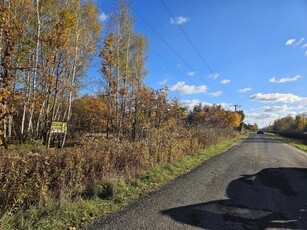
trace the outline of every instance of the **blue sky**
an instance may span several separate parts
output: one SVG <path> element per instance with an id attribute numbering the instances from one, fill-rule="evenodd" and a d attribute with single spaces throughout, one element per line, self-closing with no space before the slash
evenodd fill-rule
<path id="1" fill-rule="evenodd" d="M 173 19 L 160 0 L 135 0 L 133 7 L 133 15 L 136 16 L 135 30 L 146 35 L 149 41 L 148 62 L 146 68 L 150 71 L 145 80 L 147 84 L 156 89 L 166 86 L 170 89 L 169 98 L 178 97 L 183 105 L 190 106 L 201 103 L 208 104 L 222 104 L 225 109 L 234 110 L 231 105 L 239 104 L 246 114 L 245 122 L 256 123 L 260 126 L 268 125 L 278 118 L 289 114 L 294 115 L 307 112 L 307 1 L 301 0 L 179 0 L 164 0 L 165 4 L 174 17 Z M 114 0 L 97 1 L 103 23 L 106 24 L 114 4 Z M 88 71 L 89 79 L 97 77 L 99 65 L 97 59 L 93 61 L 92 68 Z M 179 28 L 178 23 L 192 43 L 192 45 Z M 169 44 L 164 43 L 160 37 Z M 154 28 L 154 32 L 150 27 Z"/>

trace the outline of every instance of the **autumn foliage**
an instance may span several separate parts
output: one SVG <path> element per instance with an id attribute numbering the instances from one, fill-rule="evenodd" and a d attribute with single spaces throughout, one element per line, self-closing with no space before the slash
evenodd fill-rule
<path id="1" fill-rule="evenodd" d="M 274 121 L 273 127 L 270 127 L 272 130 L 278 133 L 301 133 L 307 131 L 307 115 L 303 115 L 305 114 L 301 115 L 298 115 L 294 117 L 293 117 L 289 115 L 281 118 Z"/>
<path id="2" fill-rule="evenodd" d="M 242 121 L 242 117 L 239 113 L 235 112 L 226 111 L 221 107 L 223 106 L 212 106 L 204 105 L 203 107 L 200 103 L 200 105 L 194 107 L 187 118 L 188 122 L 192 124 L 197 125 L 201 125 L 205 127 L 212 128 L 224 128 L 229 127 L 238 128 L 240 125 Z"/>
<path id="3" fill-rule="evenodd" d="M 102 26 L 98 20 L 98 8 L 92 1 L 66 0 L 43 0 L 27 1 L 11 0 L 0 4 L 1 18 L 0 38 L 1 46 L 0 113 L 0 135 L 11 143 L 8 150 L 0 149 L 0 218 L 3 213 L 25 210 L 31 206 L 45 207 L 64 200 L 72 201 L 94 187 L 97 182 L 121 177 L 126 179 L 152 167 L 178 161 L 198 150 L 235 137 L 244 117 L 244 112 L 225 111 L 221 106 L 198 105 L 191 110 L 181 105 L 179 99 L 169 99 L 167 87 L 160 89 L 153 89 L 144 83 L 144 78 L 149 74 L 146 68 L 148 44 L 147 38 L 142 34 L 135 32 L 133 26 L 135 20 L 131 14 L 131 6 L 123 0 L 118 1 L 108 22 L 106 35 L 103 39 L 103 46 L 98 55 L 101 75 L 96 85 L 98 92 L 91 95 L 81 95 L 82 81 L 90 61 L 95 56 Z M 53 121 L 68 122 L 68 133 L 63 135 L 51 135 L 50 126 Z M 67 145 L 62 141 L 62 149 L 48 148 L 44 145 L 55 147 L 58 140 L 67 138 Z"/>

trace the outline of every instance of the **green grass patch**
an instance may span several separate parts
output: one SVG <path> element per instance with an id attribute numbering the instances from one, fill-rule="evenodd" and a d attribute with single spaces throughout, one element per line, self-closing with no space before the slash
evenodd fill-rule
<path id="1" fill-rule="evenodd" d="M 307 144 L 306 146 L 307 141 L 306 140 L 302 140 L 298 139 L 290 138 L 283 137 L 277 134 L 273 134 L 271 133 L 268 135 L 272 136 L 276 139 L 290 145 L 295 147 L 306 152 L 307 152 Z"/>
<path id="2" fill-rule="evenodd" d="M 144 172 L 140 175 L 131 179 L 117 178 L 110 182 L 104 182 L 92 191 L 88 191 L 88 197 L 80 196 L 72 201 L 64 201 L 54 204 L 49 207 L 32 207 L 25 211 L 20 211 L 16 213 L 7 213 L 3 215 L 1 220 L 0 229 L 4 229 L 8 230 L 13 229 L 74 229 L 86 226 L 89 222 L 95 218 L 121 209 L 134 200 L 142 195 L 155 190 L 167 182 L 187 172 L 196 167 L 213 156 L 225 150 L 239 140 L 246 137 L 247 133 L 238 137 L 210 147 L 188 156 L 183 157 L 182 160 L 176 163 L 152 168 Z M 107 184 L 107 194 L 102 194 L 103 199 L 99 198 L 101 188 L 104 192 Z"/>

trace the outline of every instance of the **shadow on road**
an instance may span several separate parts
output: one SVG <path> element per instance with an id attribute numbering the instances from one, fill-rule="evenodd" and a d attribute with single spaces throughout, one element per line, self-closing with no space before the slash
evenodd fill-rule
<path id="1" fill-rule="evenodd" d="M 258 229 L 275 228 L 298 229 L 307 229 L 307 169 L 301 168 L 269 168 L 252 175 L 244 175 L 240 178 L 233 181 L 227 186 L 226 194 L 229 199 L 219 200 L 174 208 L 162 211 L 163 214 L 169 216 L 175 220 L 182 223 L 203 228 L 216 230 L 221 229 Z"/>

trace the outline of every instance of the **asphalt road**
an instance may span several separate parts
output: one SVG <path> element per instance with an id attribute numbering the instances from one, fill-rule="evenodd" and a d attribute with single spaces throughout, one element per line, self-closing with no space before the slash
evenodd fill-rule
<path id="1" fill-rule="evenodd" d="M 227 151 L 212 158 L 199 167 L 169 183 L 157 191 L 141 198 L 123 210 L 96 220 L 86 229 L 212 229 L 307 229 L 307 154 L 301 152 L 266 135 L 253 134 Z"/>

